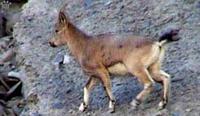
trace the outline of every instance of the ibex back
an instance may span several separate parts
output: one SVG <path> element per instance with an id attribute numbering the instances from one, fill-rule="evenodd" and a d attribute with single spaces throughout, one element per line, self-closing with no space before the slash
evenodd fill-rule
<path id="1" fill-rule="evenodd" d="M 162 34 L 159 41 L 154 41 L 143 37 L 135 36 L 119 36 L 110 34 L 104 35 L 94 36 L 90 36 L 86 34 L 73 25 L 65 15 L 63 11 L 60 11 L 57 25 L 56 30 L 56 34 L 54 38 L 49 41 L 50 45 L 53 47 L 55 47 L 63 45 L 67 45 L 73 55 L 79 63 L 84 72 L 88 75 L 89 79 L 84 88 L 84 97 L 82 102 L 79 108 L 80 111 L 84 111 L 88 105 L 90 92 L 99 79 L 102 83 L 109 98 L 109 108 L 110 112 L 115 112 L 115 99 L 112 93 L 111 89 L 111 85 L 110 78 L 109 74 L 121 74 L 121 75 L 129 73 L 136 76 L 138 79 L 144 86 L 143 90 L 132 100 L 131 104 L 134 109 L 143 101 L 144 101 L 146 96 L 152 91 L 153 87 L 154 81 L 161 83 L 164 87 L 163 92 L 162 99 L 159 104 L 159 108 L 164 108 L 168 101 L 170 78 L 168 74 L 161 70 L 161 64 L 164 54 L 164 45 L 172 41 L 176 41 L 180 39 L 178 35 L 179 29 L 172 29 Z"/>

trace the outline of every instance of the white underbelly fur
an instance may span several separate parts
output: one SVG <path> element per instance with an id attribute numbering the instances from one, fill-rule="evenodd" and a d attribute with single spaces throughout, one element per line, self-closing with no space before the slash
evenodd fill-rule
<path id="1" fill-rule="evenodd" d="M 108 68 L 109 73 L 117 75 L 124 75 L 128 74 L 127 67 L 126 69 L 125 65 L 121 63 L 118 63 L 109 67 Z"/>

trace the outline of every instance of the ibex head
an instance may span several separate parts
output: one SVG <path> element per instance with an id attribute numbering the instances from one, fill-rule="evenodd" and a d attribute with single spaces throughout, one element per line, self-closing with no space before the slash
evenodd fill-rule
<path id="1" fill-rule="evenodd" d="M 68 23 L 69 23 L 66 16 L 65 15 L 63 11 L 60 11 L 59 13 L 58 22 L 56 23 L 55 34 L 53 38 L 52 39 L 51 38 L 49 42 L 50 46 L 55 47 L 61 46 L 67 44 L 67 36 L 66 36 L 68 28 Z"/>

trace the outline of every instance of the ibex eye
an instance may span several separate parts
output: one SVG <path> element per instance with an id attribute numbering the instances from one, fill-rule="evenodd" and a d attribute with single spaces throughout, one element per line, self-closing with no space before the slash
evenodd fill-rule
<path id="1" fill-rule="evenodd" d="M 58 30 L 55 30 L 56 33 L 58 33 Z"/>

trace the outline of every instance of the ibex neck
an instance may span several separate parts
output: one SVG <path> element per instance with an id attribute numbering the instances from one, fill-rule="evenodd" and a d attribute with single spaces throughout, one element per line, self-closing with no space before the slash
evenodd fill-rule
<path id="1" fill-rule="evenodd" d="M 79 56 L 83 54 L 82 53 L 85 47 L 87 42 L 86 43 L 88 36 L 86 34 L 77 28 L 72 24 L 69 24 L 67 36 L 68 36 L 68 46 L 72 54 L 78 59 Z"/>

